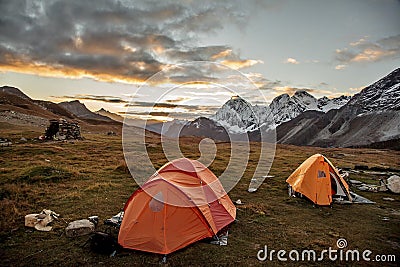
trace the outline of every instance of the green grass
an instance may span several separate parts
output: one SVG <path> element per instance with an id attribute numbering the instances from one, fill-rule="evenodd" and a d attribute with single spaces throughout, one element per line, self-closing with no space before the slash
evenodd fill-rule
<path id="1" fill-rule="evenodd" d="M 81 247 L 89 237 L 67 238 L 64 233 L 67 222 L 98 214 L 101 222 L 119 212 L 128 198 L 138 187 L 131 176 L 125 163 L 120 137 L 101 134 L 85 134 L 86 141 L 40 143 L 31 141 L 0 149 L 0 202 L 2 208 L 0 212 L 0 265 L 105 265 L 158 265 L 162 256 L 136 251 L 124 250 L 113 258 L 92 253 L 88 247 Z M 321 153 L 327 156 L 335 165 L 352 168 L 356 165 L 400 169 L 399 152 L 387 150 L 359 149 L 329 149 L 278 145 L 275 158 L 270 173 L 275 177 L 267 179 L 255 193 L 248 193 L 247 188 L 257 163 L 259 144 L 253 143 L 249 163 L 241 180 L 228 194 L 234 202 L 240 198 L 244 205 L 238 206 L 237 215 L 238 221 L 231 226 L 228 246 L 218 246 L 198 242 L 168 256 L 168 266 L 227 265 L 247 266 L 260 264 L 256 258 L 257 251 L 265 245 L 272 249 L 312 249 L 321 250 L 334 247 L 339 236 L 346 238 L 351 249 L 369 249 L 376 254 L 396 254 L 400 259 L 400 196 L 388 193 L 356 192 L 378 203 L 374 205 L 335 205 L 331 207 L 315 207 L 305 199 L 288 198 L 285 181 L 292 171 L 308 157 L 315 153 Z M 52 232 L 40 232 L 24 227 L 24 218 L 26 214 L 39 212 L 46 208 L 61 214 L 61 219 L 54 222 Z M 230 144 L 217 144 L 217 157 L 209 168 L 219 175 L 224 171 L 230 157 Z M 168 161 L 163 155 L 160 140 L 151 136 L 145 141 L 153 145 L 148 148 L 151 161 L 157 169 Z M 195 159 L 201 156 L 196 144 L 200 140 L 187 138 L 181 141 L 181 149 L 186 157 Z M 367 173 L 351 174 L 351 179 L 378 183 L 380 176 Z M 12 135 L 17 136 L 15 128 L 11 134 L 2 128 L 2 136 Z M 393 197 L 395 201 L 383 201 L 382 197 Z M 275 260 L 271 265 L 280 265 Z M 100 222 L 100 229 L 106 229 Z M 340 264 L 327 262 L 331 265 Z M 390 220 L 384 221 L 384 216 Z"/>

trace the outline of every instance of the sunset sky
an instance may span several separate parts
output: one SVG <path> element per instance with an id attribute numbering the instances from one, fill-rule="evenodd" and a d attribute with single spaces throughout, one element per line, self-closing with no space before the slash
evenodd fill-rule
<path id="1" fill-rule="evenodd" d="M 190 114 L 210 114 L 234 94 L 238 93 L 254 103 L 266 104 L 277 95 L 303 89 L 317 97 L 328 96 L 352 95 L 400 66 L 400 0 L 346 0 L 330 1 L 318 0 L 190 1 L 133 1 L 101 0 L 97 1 L 63 0 L 33 1 L 14 0 L 0 2 L 0 85 L 16 86 L 33 98 L 57 102 L 78 99 L 94 111 L 102 107 L 114 112 L 125 113 L 127 104 L 139 115 L 146 113 L 155 97 L 166 105 L 158 108 L 160 112 L 170 112 L 172 117 L 191 118 Z M 156 79 L 146 82 L 150 77 L 163 70 Z"/>

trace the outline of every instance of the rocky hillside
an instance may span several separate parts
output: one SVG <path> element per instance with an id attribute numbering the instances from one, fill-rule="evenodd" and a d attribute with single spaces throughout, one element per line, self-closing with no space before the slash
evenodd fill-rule
<path id="1" fill-rule="evenodd" d="M 86 108 L 86 106 L 78 101 L 66 102 L 58 104 L 48 101 L 32 99 L 17 88 L 8 86 L 0 87 L 0 121 L 6 123 L 18 125 L 26 125 L 40 127 L 45 127 L 48 123 L 48 119 L 58 119 L 62 118 L 68 120 L 73 120 L 82 123 L 88 128 L 92 125 L 97 127 L 99 125 L 113 125 L 120 128 L 121 123 L 115 121 L 110 118 L 92 112 Z"/>
<path id="2" fill-rule="evenodd" d="M 115 121 L 106 116 L 101 115 L 95 113 L 91 111 L 82 103 L 78 100 L 73 100 L 75 101 L 66 102 L 62 102 L 58 104 L 60 106 L 66 110 L 67 110 L 73 114 L 77 117 L 83 119 L 91 120 L 95 120 L 108 122 L 112 122 Z"/>
<path id="3" fill-rule="evenodd" d="M 305 113 L 288 122 L 284 123 L 277 127 L 278 142 L 299 145 L 329 146 L 340 147 L 367 146 L 377 143 L 394 143 L 388 141 L 400 139 L 400 69 L 397 69 L 373 84 L 365 88 L 359 93 L 353 96 L 348 103 L 338 110 L 328 112 L 325 114 L 319 114 Z"/>

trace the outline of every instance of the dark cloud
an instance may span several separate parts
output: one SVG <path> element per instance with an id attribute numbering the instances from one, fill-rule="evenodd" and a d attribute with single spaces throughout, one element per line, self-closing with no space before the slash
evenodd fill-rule
<path id="1" fill-rule="evenodd" d="M 128 108 L 140 107 L 144 107 L 148 108 L 149 107 L 153 107 L 154 109 L 159 108 L 165 108 L 173 110 L 173 109 L 178 108 L 184 109 L 188 111 L 196 111 L 207 110 L 217 108 L 217 107 L 208 106 L 192 105 L 179 104 L 171 103 L 163 103 L 165 102 L 158 103 L 139 101 L 134 101 L 127 104 L 124 106 Z"/>
<path id="2" fill-rule="evenodd" d="M 60 96 L 62 97 L 55 96 L 51 96 L 52 98 L 63 99 L 67 99 L 86 100 L 90 100 L 102 102 L 111 103 L 129 103 L 121 98 L 113 96 L 109 96 L 91 95 L 76 95 L 74 96 Z"/>
<path id="3" fill-rule="evenodd" d="M 168 65 L 188 61 L 227 61 L 248 62 L 237 54 L 228 46 L 195 46 L 197 36 L 209 34 L 222 28 L 225 23 L 244 25 L 247 19 L 257 8 L 247 9 L 242 1 L 209 1 L 193 2 L 189 5 L 184 2 L 168 1 L 133 1 L 101 0 L 97 1 L 63 0 L 44 1 L 34 0 L 14 0 L 12 1 L 0 1 L 0 9 L 2 13 L 0 20 L 0 70 L 8 70 L 45 75 L 68 75 L 76 77 L 91 77 L 101 80 L 110 80 L 143 81 Z M 208 77 L 208 73 L 197 69 L 190 73 L 183 73 L 174 77 L 178 81 L 193 75 Z M 244 68 L 250 64 L 237 65 Z"/>
<path id="4" fill-rule="evenodd" d="M 168 103 L 178 103 L 186 100 L 190 100 L 190 98 L 180 97 L 179 97 L 175 99 L 169 99 L 165 101 Z"/>
<path id="5" fill-rule="evenodd" d="M 134 102 L 129 105 L 130 110 L 123 112 L 119 112 L 120 115 L 147 116 L 156 116 L 169 117 L 177 119 L 193 119 L 200 116 L 209 116 L 215 113 L 220 107 L 218 106 L 213 106 L 191 105 L 175 105 L 167 103 L 159 103 L 155 104 L 148 102 Z M 136 107 L 141 108 L 146 108 L 153 107 L 151 110 L 147 111 L 132 110 Z M 178 107 L 179 111 L 176 109 Z"/>

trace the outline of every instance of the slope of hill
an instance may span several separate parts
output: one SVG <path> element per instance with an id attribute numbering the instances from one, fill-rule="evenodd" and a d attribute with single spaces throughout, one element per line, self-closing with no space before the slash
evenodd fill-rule
<path id="1" fill-rule="evenodd" d="M 107 117 L 113 120 L 118 122 L 122 122 L 124 121 L 124 117 L 120 116 L 121 115 L 116 114 L 104 109 L 105 108 L 101 108 L 101 109 L 93 113 L 100 115 L 104 117 Z"/>
<path id="2" fill-rule="evenodd" d="M 203 117 L 201 117 L 189 122 L 182 127 L 180 131 L 179 136 L 198 136 L 210 138 L 214 140 L 229 141 L 229 136 L 227 132 L 224 127 L 223 127 L 213 120 Z M 168 131 L 172 131 L 171 127 L 175 126 L 171 126 Z"/>
<path id="3" fill-rule="evenodd" d="M 79 103 L 79 105 L 60 105 L 49 101 L 39 100 L 33 100 L 17 88 L 4 86 L 0 88 L 0 122 L 9 125 L 36 127 L 42 129 L 48 125 L 48 120 L 51 119 L 61 119 L 60 118 L 77 121 L 88 131 L 108 131 L 121 132 L 121 123 L 100 115 L 94 113 L 87 109 L 83 104 Z M 76 107 L 71 109 L 81 116 L 81 118 L 66 108 L 71 107 Z"/>
<path id="4" fill-rule="evenodd" d="M 83 119 L 95 120 L 108 122 L 112 122 L 115 121 L 106 116 L 100 115 L 95 113 L 91 111 L 83 104 L 78 100 L 73 100 L 75 101 L 66 102 L 62 102 L 58 104 L 60 106 L 66 110 L 73 114 L 77 117 Z"/>
<path id="5" fill-rule="evenodd" d="M 19 89 L 15 87 L 9 86 L 3 86 L 1 87 L 0 88 L 0 92 L 3 92 L 9 94 L 14 95 L 26 100 L 30 100 L 32 99 L 25 94 Z"/>
<path id="6" fill-rule="evenodd" d="M 397 69 L 373 84 L 365 88 L 359 93 L 353 96 L 348 103 L 336 112 L 330 112 L 316 116 L 300 116 L 288 122 L 282 124 L 277 128 L 278 136 L 278 142 L 290 144 L 304 145 L 344 147 L 355 146 L 367 146 L 376 143 L 391 143 L 385 141 L 400 139 L 400 69 Z"/>

